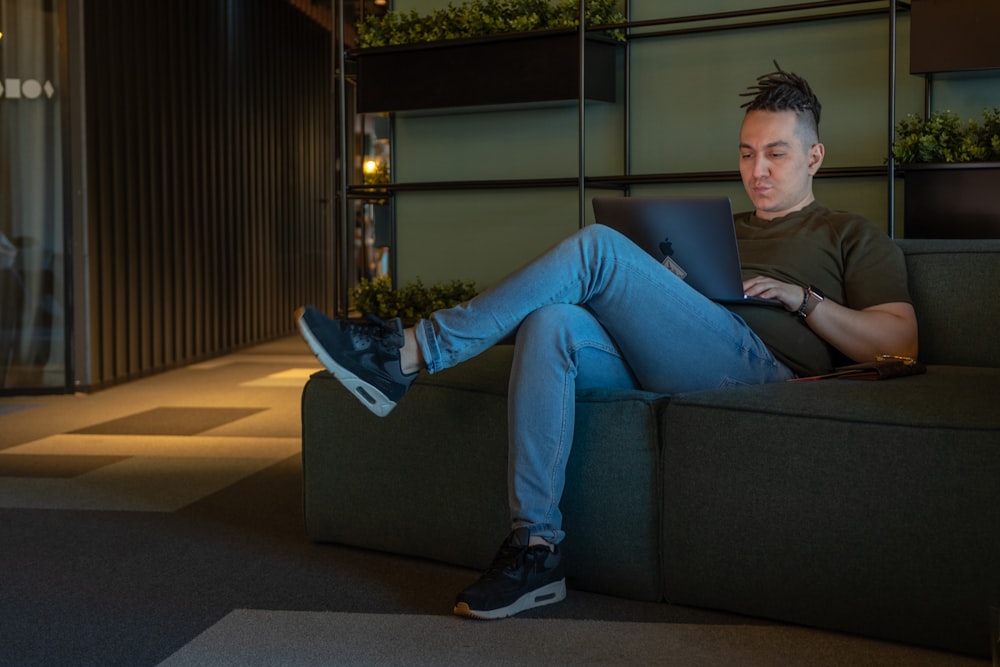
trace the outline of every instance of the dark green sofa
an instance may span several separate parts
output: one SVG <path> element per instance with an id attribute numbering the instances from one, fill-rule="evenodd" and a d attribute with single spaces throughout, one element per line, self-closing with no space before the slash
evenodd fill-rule
<path id="1" fill-rule="evenodd" d="M 1000 241 L 902 240 L 920 324 L 921 357 L 929 369 L 926 375 L 882 382 L 836 380 L 730 388 L 667 397 L 643 392 L 591 392 L 578 397 L 577 432 L 563 504 L 567 536 L 564 546 L 571 587 L 642 600 L 663 600 L 975 654 L 989 651 L 988 603 L 1000 593 L 1000 304 Z M 463 366 L 419 378 L 404 401 L 385 419 L 372 416 L 326 372 L 313 375 L 302 394 L 304 499 L 310 538 L 435 559 L 475 568 L 486 567 L 509 528 L 506 501 L 506 387 L 512 349 L 500 345 Z"/>

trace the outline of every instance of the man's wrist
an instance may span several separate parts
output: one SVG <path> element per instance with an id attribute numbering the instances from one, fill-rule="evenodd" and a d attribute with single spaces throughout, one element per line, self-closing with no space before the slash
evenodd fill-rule
<path id="1" fill-rule="evenodd" d="M 804 288 L 803 296 L 803 300 L 798 310 L 798 315 L 804 319 L 810 315 L 819 303 L 825 300 L 825 296 L 817 289 L 810 285 Z"/>
<path id="2" fill-rule="evenodd" d="M 803 287 L 803 297 L 801 303 L 795 312 L 801 317 L 808 304 L 809 294 L 808 287 Z"/>

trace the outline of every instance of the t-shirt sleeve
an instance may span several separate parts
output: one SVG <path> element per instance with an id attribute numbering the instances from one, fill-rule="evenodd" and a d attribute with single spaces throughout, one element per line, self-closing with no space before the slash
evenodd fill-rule
<path id="1" fill-rule="evenodd" d="M 865 220 L 860 219 L 852 228 L 844 243 L 844 281 L 845 305 L 857 311 L 883 303 L 900 302 L 911 303 L 904 255 L 898 245 L 884 233 Z"/>

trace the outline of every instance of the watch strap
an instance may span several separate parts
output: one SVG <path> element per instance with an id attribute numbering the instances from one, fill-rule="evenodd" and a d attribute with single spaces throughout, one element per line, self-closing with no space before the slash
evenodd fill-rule
<path id="1" fill-rule="evenodd" d="M 811 285 L 804 288 L 803 302 L 798 310 L 798 315 L 804 319 L 808 317 L 819 303 L 825 300 L 824 295 Z"/>

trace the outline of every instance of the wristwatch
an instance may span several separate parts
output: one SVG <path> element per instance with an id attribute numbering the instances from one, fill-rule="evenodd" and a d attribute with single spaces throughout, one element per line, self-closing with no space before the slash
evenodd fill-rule
<path id="1" fill-rule="evenodd" d="M 803 300 L 798 310 L 798 315 L 804 319 L 808 317 L 819 303 L 825 300 L 825 295 L 811 285 L 804 288 L 803 296 Z"/>

